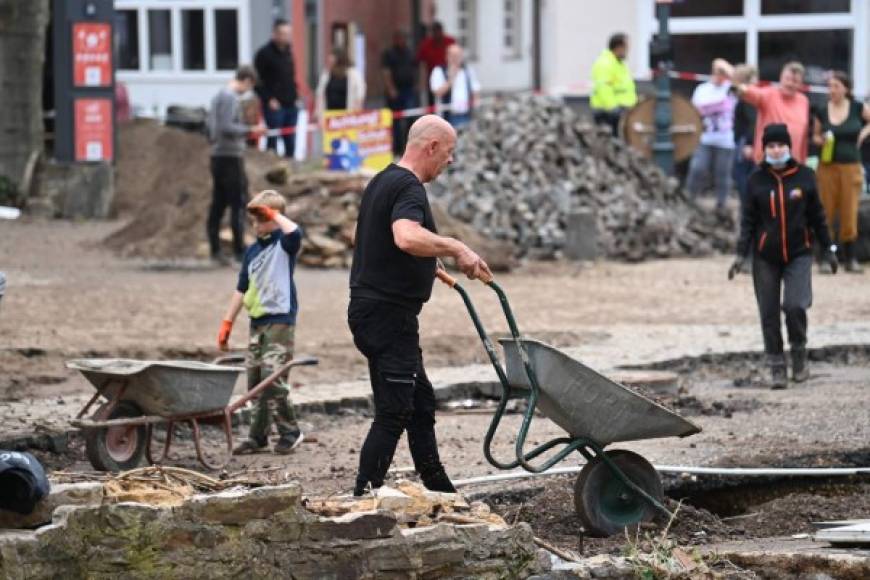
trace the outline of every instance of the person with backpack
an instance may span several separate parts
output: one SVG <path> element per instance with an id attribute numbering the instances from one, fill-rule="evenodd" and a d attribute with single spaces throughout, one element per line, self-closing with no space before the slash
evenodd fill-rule
<path id="1" fill-rule="evenodd" d="M 447 67 L 438 66 L 433 69 L 430 78 L 430 87 L 440 107 L 438 111 L 455 129 L 467 125 L 471 120 L 475 99 L 480 90 L 480 85 L 473 70 L 464 61 L 464 55 L 462 47 L 457 44 L 451 44 L 447 50 Z"/>

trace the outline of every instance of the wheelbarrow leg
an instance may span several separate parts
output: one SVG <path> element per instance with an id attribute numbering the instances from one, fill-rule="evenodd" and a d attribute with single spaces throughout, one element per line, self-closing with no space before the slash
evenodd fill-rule
<path id="1" fill-rule="evenodd" d="M 163 463 L 168 459 L 170 447 L 171 447 L 173 434 L 174 430 L 175 421 L 168 421 L 166 428 L 166 436 L 162 456 L 159 463 Z"/>
<path id="2" fill-rule="evenodd" d="M 227 456 L 224 462 L 220 464 L 212 464 L 206 459 L 202 450 L 201 439 L 201 433 L 198 420 L 195 418 L 191 418 L 190 421 L 193 433 L 193 437 L 197 458 L 204 467 L 213 471 L 218 471 L 224 468 L 227 464 L 229 460 L 229 456 Z"/>

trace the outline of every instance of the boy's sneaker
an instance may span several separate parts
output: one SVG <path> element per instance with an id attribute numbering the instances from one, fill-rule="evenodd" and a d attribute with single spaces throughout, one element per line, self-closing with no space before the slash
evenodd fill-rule
<path id="1" fill-rule="evenodd" d="M 249 438 L 245 440 L 233 450 L 233 455 L 241 455 L 259 453 L 266 451 L 269 443 L 265 440 L 257 440 Z"/>
<path id="2" fill-rule="evenodd" d="M 304 435 L 300 430 L 299 432 L 282 435 L 274 448 L 275 453 L 283 455 L 290 454 L 304 439 Z"/>

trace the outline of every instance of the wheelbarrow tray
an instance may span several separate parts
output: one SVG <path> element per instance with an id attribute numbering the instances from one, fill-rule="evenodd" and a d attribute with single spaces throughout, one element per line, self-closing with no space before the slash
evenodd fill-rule
<path id="1" fill-rule="evenodd" d="M 228 406 L 241 367 L 218 365 L 194 361 L 146 361 L 126 359 L 77 359 L 66 362 L 68 368 L 79 370 L 98 391 L 109 400 L 118 398 L 135 402 L 145 415 L 158 415 L 164 417 L 199 414 L 223 409 Z"/>
<path id="2" fill-rule="evenodd" d="M 538 407 L 543 414 L 575 438 L 582 437 L 592 440 L 602 446 L 618 442 L 676 436 L 684 437 L 700 432 L 700 427 L 644 396 L 611 380 L 550 345 L 531 339 L 520 339 L 529 356 L 530 364 L 536 375 L 541 392 Z M 506 338 L 499 341 L 504 349 L 508 382 L 511 389 L 530 390 L 530 383 L 514 338 Z"/>

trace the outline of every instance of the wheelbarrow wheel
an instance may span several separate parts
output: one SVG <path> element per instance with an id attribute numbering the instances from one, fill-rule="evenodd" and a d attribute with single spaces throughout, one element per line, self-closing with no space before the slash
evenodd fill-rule
<path id="1" fill-rule="evenodd" d="M 574 493 L 575 509 L 588 534 L 597 537 L 607 537 L 620 532 L 627 527 L 632 528 L 644 521 L 651 521 L 656 515 L 656 509 L 645 499 L 634 492 L 619 479 L 601 457 L 592 460 L 584 466 L 575 482 Z M 638 454 L 625 450 L 606 451 L 608 457 L 624 475 L 649 495 L 659 501 L 663 500 L 663 490 L 660 477 L 651 464 Z"/>
<path id="2" fill-rule="evenodd" d="M 146 450 L 147 434 L 145 425 L 128 425 L 90 429 L 85 432 L 86 453 L 88 459 L 94 468 L 101 471 L 117 472 L 132 469 L 139 465 Z M 104 420 L 138 417 L 143 414 L 137 405 L 130 401 L 121 401 Z M 95 416 L 102 417 L 102 411 L 109 405 L 107 403 L 99 408 Z"/>

